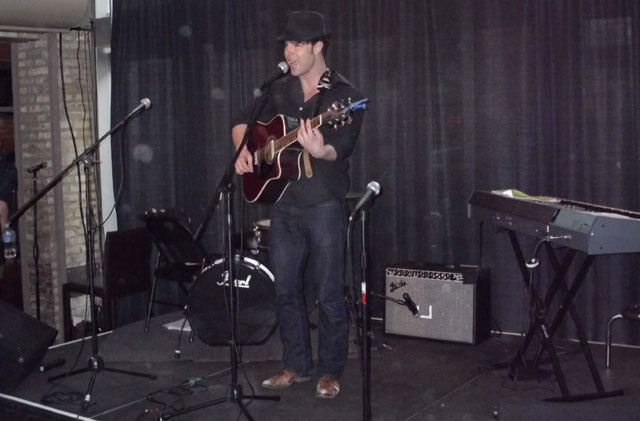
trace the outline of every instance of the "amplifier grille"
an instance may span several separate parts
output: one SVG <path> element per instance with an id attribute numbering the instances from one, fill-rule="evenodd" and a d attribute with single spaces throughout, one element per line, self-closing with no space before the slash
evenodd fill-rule
<path id="1" fill-rule="evenodd" d="M 385 305 L 385 329 L 386 333 L 458 342 L 476 343 L 486 338 L 489 334 L 490 302 L 488 270 L 481 270 L 475 266 L 407 262 L 394 265 L 386 269 L 386 295 L 397 300 L 403 300 L 403 294 L 407 293 L 419 308 L 419 313 L 416 317 L 404 306 L 388 301 Z"/>

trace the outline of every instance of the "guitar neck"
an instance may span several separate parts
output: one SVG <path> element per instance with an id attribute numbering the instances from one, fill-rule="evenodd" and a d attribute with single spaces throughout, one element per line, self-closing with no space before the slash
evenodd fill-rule
<path id="1" fill-rule="evenodd" d="M 276 153 L 280 151 L 290 145 L 296 141 L 298 136 L 299 128 L 296 129 L 287 134 L 279 139 L 275 140 L 275 151 Z M 315 129 L 323 124 L 323 118 L 331 112 L 326 112 L 315 117 L 310 121 L 312 129 Z"/>

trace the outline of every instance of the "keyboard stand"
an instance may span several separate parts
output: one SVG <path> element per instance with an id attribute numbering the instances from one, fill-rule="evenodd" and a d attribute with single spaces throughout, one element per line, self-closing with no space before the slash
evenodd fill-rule
<path id="1" fill-rule="evenodd" d="M 527 266 L 517 235 L 512 229 L 506 228 L 524 282 L 531 295 L 531 310 L 533 315 L 532 320 L 520 349 L 510 366 L 510 376 L 513 380 L 517 380 L 520 373 L 528 371 L 540 372 L 541 357 L 546 353 L 550 360 L 561 391 L 561 397 L 545 399 L 550 402 L 571 402 L 605 398 L 623 395 L 623 390 L 606 391 L 603 384 L 590 349 L 583 326 L 574 305 L 573 300 L 584 281 L 594 259 L 593 255 L 587 255 L 578 266 L 578 270 L 572 283 L 568 287 L 566 280 L 569 269 L 576 260 L 577 251 L 569 248 L 562 261 L 559 260 L 556 251 L 548 241 L 544 242 L 544 247 L 555 275 L 543 299 L 534 286 L 530 282 L 532 274 Z M 576 328 L 581 350 L 586 360 L 596 389 L 595 393 L 579 394 L 572 394 L 569 390 L 553 341 L 554 334 L 568 313 Z M 559 291 L 562 291 L 563 298 L 557 312 L 553 315 L 548 314 L 548 309 Z M 535 334 L 539 337 L 540 343 L 533 359 L 527 360 L 526 356 Z"/>

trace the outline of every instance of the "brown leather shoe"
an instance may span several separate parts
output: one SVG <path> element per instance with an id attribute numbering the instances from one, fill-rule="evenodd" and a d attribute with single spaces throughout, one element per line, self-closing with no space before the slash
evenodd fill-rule
<path id="1" fill-rule="evenodd" d="M 319 380 L 317 385 L 316 392 L 316 397 L 320 398 L 333 399 L 339 393 L 340 387 L 338 380 L 327 376 L 322 376 Z"/>
<path id="2" fill-rule="evenodd" d="M 310 375 L 299 375 L 287 369 L 282 370 L 270 378 L 262 382 L 262 387 L 269 389 L 280 389 L 288 387 L 294 382 L 299 383 L 305 382 L 311 380 L 312 376 Z"/>

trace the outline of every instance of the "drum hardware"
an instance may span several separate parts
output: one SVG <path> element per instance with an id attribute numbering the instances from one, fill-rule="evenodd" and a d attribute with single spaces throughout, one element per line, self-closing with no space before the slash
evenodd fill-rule
<path id="1" fill-rule="evenodd" d="M 255 249 L 262 251 L 269 251 L 269 241 L 270 219 L 262 219 L 264 220 L 259 220 L 254 223 L 253 234 Z"/>
<path id="2" fill-rule="evenodd" d="M 243 232 L 233 236 L 234 244 L 235 249 L 243 251 L 245 250 L 256 256 L 262 252 L 267 252 L 269 248 L 268 245 L 268 235 L 270 227 L 270 219 L 262 219 L 264 220 L 259 220 L 253 223 L 253 226 L 249 232 Z"/>

